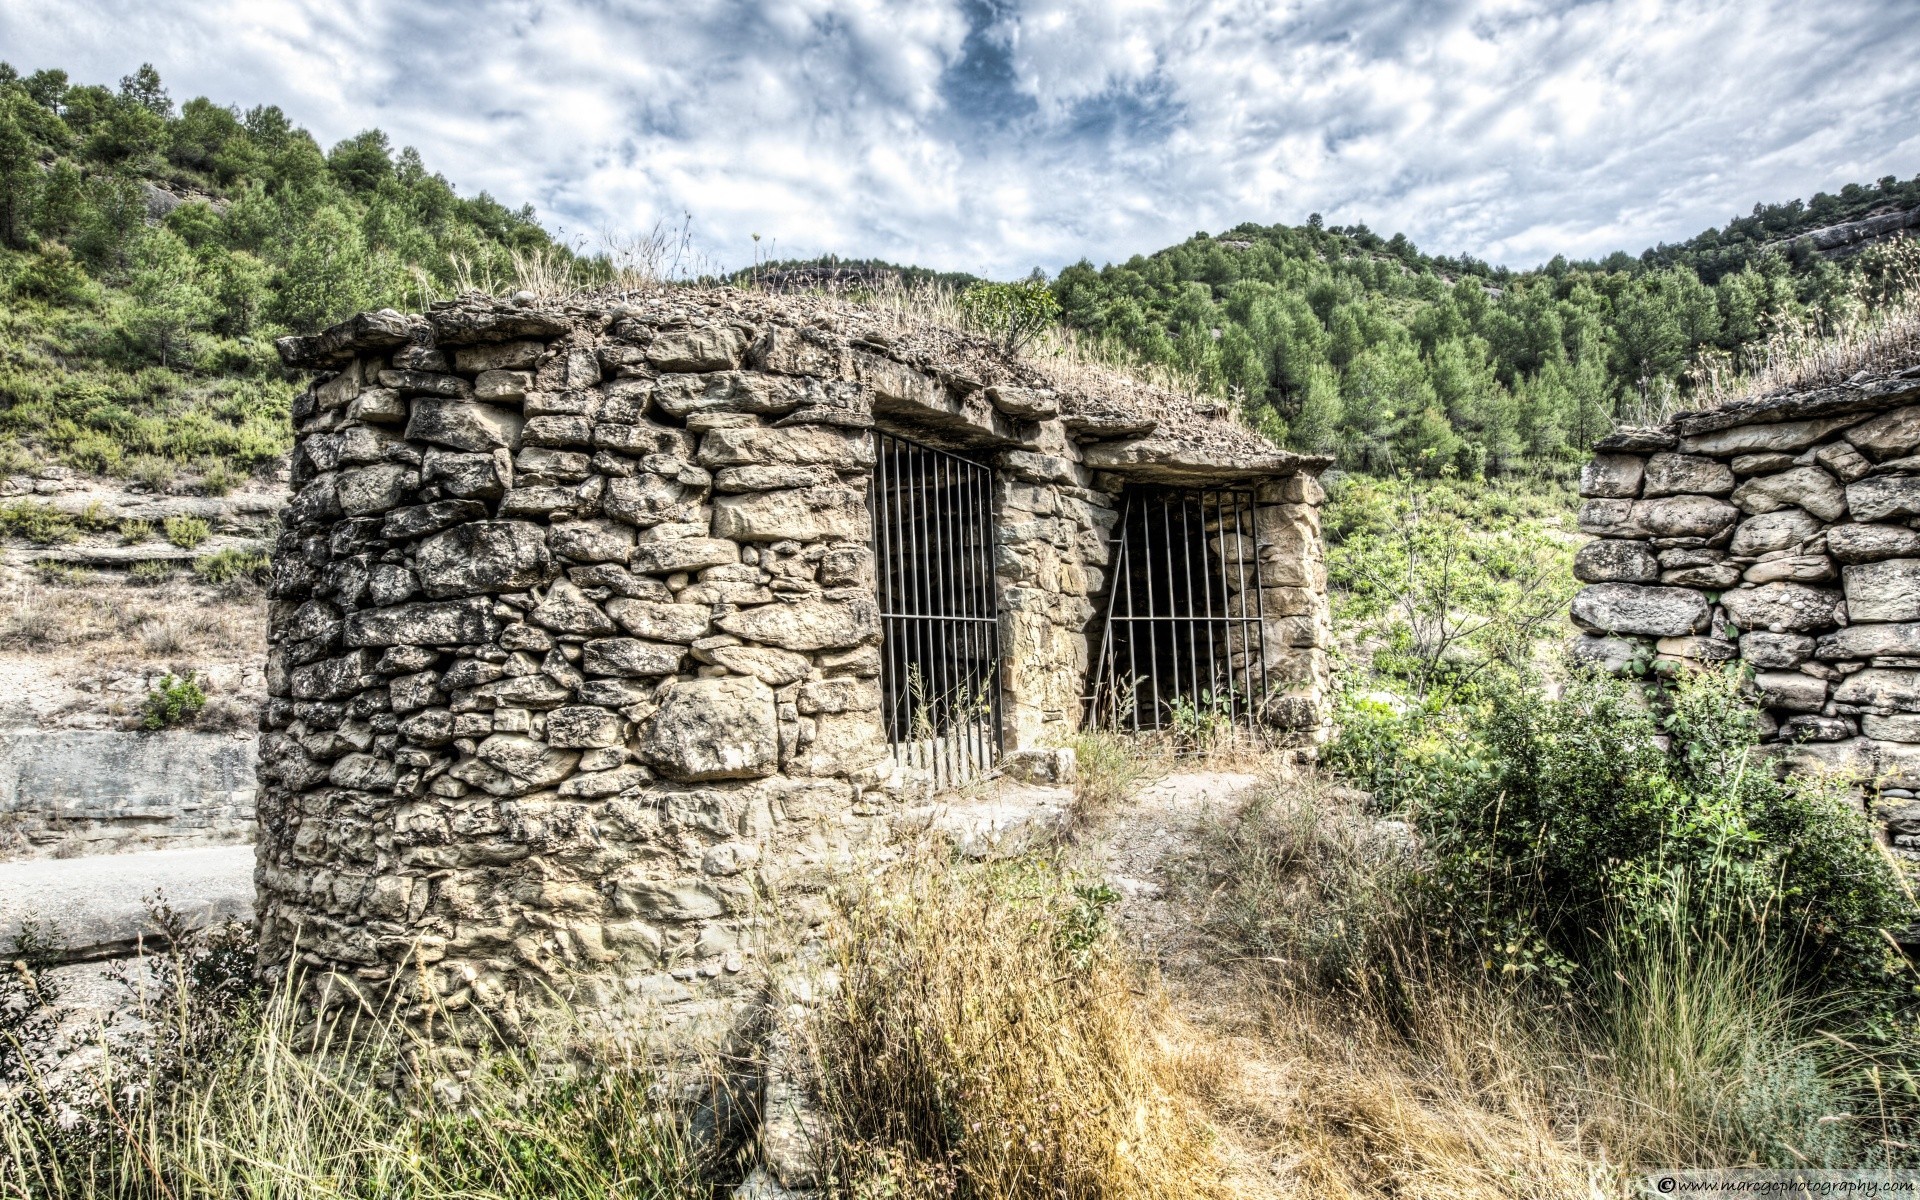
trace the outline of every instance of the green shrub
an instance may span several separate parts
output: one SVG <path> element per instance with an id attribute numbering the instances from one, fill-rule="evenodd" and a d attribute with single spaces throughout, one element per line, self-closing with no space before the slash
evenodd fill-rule
<path id="1" fill-rule="evenodd" d="M 127 573 L 128 582 L 135 586 L 153 586 L 163 583 L 175 574 L 175 569 L 171 563 L 161 560 L 145 560 L 132 564 Z"/>
<path id="2" fill-rule="evenodd" d="M 170 544 L 183 549 L 193 550 L 208 538 L 210 532 L 208 524 L 204 519 L 190 515 L 180 514 L 164 519 L 165 538 Z"/>
<path id="3" fill-rule="evenodd" d="M 155 533 L 155 528 L 151 520 L 131 518 L 120 522 L 117 529 L 122 545 L 132 545 L 151 540 Z"/>
<path id="4" fill-rule="evenodd" d="M 141 728 L 151 731 L 173 728 L 190 721 L 205 707 L 207 697 L 193 674 L 181 679 L 169 673 L 161 679 L 157 687 L 149 691 L 143 705 Z"/>
<path id="5" fill-rule="evenodd" d="M 270 558 L 265 554 L 231 548 L 194 560 L 193 571 L 205 583 L 224 586 L 240 581 L 264 582 L 270 569 Z"/>
<path id="6" fill-rule="evenodd" d="M 37 501 L 21 500 L 0 505 L 0 533 L 21 538 L 35 545 L 48 546 L 72 542 L 79 537 L 74 519 L 49 505 Z"/>
<path id="7" fill-rule="evenodd" d="M 1015 283 L 976 283 L 960 295 L 959 304 L 965 319 L 994 340 L 1007 354 L 1016 354 L 1053 325 L 1061 315 L 1060 305 L 1045 282 L 1028 280 Z"/>
<path id="8" fill-rule="evenodd" d="M 203 493 L 210 496 L 222 496 L 242 485 L 248 479 L 248 473 L 225 459 L 212 458 L 203 461 L 199 468 L 200 475 L 199 486 Z"/>
<path id="9" fill-rule="evenodd" d="M 91 580 L 93 574 L 73 564 L 50 560 L 38 560 L 33 565 L 35 576 L 41 583 L 51 586 L 77 586 L 85 584 Z"/>

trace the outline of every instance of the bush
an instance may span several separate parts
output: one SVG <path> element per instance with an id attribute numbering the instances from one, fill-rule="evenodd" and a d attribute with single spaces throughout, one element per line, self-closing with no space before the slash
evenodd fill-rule
<path id="1" fill-rule="evenodd" d="M 135 586 L 155 586 L 165 582 L 173 577 L 175 570 L 172 564 L 163 560 L 144 560 L 134 563 L 129 569 L 127 575 L 128 582 Z"/>
<path id="2" fill-rule="evenodd" d="M 141 728 L 150 731 L 169 729 L 191 721 L 205 707 L 207 696 L 193 675 L 180 679 L 169 673 L 160 682 L 158 687 L 149 691 L 143 705 Z"/>
<path id="3" fill-rule="evenodd" d="M 1060 305 L 1045 283 L 1036 279 L 1016 283 L 977 283 L 960 295 L 959 304 L 963 315 L 969 322 L 996 342 L 1008 354 L 1016 354 L 1053 325 L 1061 315 Z"/>
<path id="4" fill-rule="evenodd" d="M 194 560 L 193 571 L 203 582 L 218 586 L 230 585 L 238 582 L 265 583 L 270 569 L 270 561 L 268 555 L 232 548 Z"/>
<path id="5" fill-rule="evenodd" d="M 0 505 L 0 533 L 18 537 L 40 547 L 66 543 L 77 539 L 78 533 L 74 519 L 49 505 L 39 502 L 22 500 Z"/>
<path id="6" fill-rule="evenodd" d="M 202 518 L 182 514 L 166 518 L 163 526 L 166 539 L 169 543 L 182 549 L 192 550 L 206 540 L 210 533 L 208 523 Z"/>

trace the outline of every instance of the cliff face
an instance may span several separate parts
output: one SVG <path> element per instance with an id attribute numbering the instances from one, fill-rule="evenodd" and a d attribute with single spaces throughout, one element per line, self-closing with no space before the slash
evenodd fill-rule
<path id="1" fill-rule="evenodd" d="M 1596 537 L 1578 552 L 1575 574 L 1588 585 L 1573 600 L 1572 618 L 1586 633 L 1572 648 L 1577 657 L 1618 670 L 1636 660 L 1680 665 L 1742 661 L 1754 669 L 1753 690 L 1766 711 L 1775 752 L 1791 767 L 1819 766 L 1847 773 L 1865 785 L 1883 816 L 1894 852 L 1920 862 L 1920 373 L 1920 368 L 1813 392 L 1769 396 L 1680 416 L 1659 429 L 1625 430 L 1602 441 L 1582 475 L 1581 530 Z"/>

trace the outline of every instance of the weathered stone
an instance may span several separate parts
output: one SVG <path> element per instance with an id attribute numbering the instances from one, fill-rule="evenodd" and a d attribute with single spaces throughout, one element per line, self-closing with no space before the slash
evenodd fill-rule
<path id="1" fill-rule="evenodd" d="M 658 603 L 622 598 L 607 601 L 606 611 L 626 631 L 638 637 L 658 641 L 688 644 L 706 635 L 711 626 L 712 614 L 708 605 Z"/>
<path id="2" fill-rule="evenodd" d="M 431 448 L 425 454 L 422 469 L 425 482 L 439 484 L 448 495 L 456 498 L 485 499 L 499 498 L 511 484 L 511 469 L 507 462 L 490 453 L 460 453 Z"/>
<path id="3" fill-rule="evenodd" d="M 551 786 L 566 777 L 578 760 L 577 753 L 552 748 L 541 742 L 519 734 L 493 734 L 478 745 L 475 755 L 483 762 L 533 787 Z"/>
<path id="4" fill-rule="evenodd" d="M 455 398 L 471 396 L 471 387 L 464 380 L 453 374 L 407 370 L 383 370 L 378 373 L 378 381 L 381 386 L 409 396 Z"/>
<path id="5" fill-rule="evenodd" d="M 1852 482 L 1870 473 L 1872 465 L 1847 442 L 1838 442 L 1817 448 L 1813 453 L 1814 461 L 1843 482 Z"/>
<path id="6" fill-rule="evenodd" d="M 614 633 L 616 629 L 611 619 L 573 583 L 563 577 L 555 580 L 544 597 L 528 616 L 529 621 L 546 629 L 559 633 L 595 636 Z"/>
<path id="7" fill-rule="evenodd" d="M 353 695 L 380 682 L 379 677 L 373 673 L 373 658 L 367 650 L 358 650 L 351 654 L 310 663 L 294 669 L 290 675 L 289 695 L 296 700 L 331 700 Z"/>
<path id="8" fill-rule="evenodd" d="M 1723 562 L 1661 571 L 1659 581 L 1662 585 L 1695 588 L 1713 591 L 1723 590 L 1737 584 L 1741 578 L 1740 568 L 1735 564 Z"/>
<path id="9" fill-rule="evenodd" d="M 1900 713 L 1884 715 L 1865 714 L 1860 718 L 1861 730 L 1867 737 L 1902 743 L 1920 743 L 1920 714 Z"/>
<path id="10" fill-rule="evenodd" d="M 640 573 L 665 574 L 693 571 L 726 564 L 737 564 L 740 560 L 740 550 L 733 542 L 706 538 L 687 538 L 676 540 L 644 542 L 637 545 L 631 566 Z"/>
<path id="11" fill-rule="evenodd" d="M 1622 638 L 1601 635 L 1583 634 L 1570 639 L 1567 648 L 1569 657 L 1576 663 L 1614 674 L 1623 674 L 1636 659 L 1650 656 L 1651 651 L 1644 643 Z"/>
<path id="12" fill-rule="evenodd" d="M 332 786 L 370 792 L 386 791 L 393 787 L 397 778 L 397 771 L 393 762 L 370 754 L 350 753 L 337 760 L 329 771 L 328 781 Z"/>
<path id="13" fill-rule="evenodd" d="M 729 676 L 672 683 L 664 689 L 660 704 L 639 741 L 639 755 L 667 778 L 686 782 L 763 777 L 774 773 L 778 766 L 779 741 L 773 691 L 755 678 Z"/>
<path id="14" fill-rule="evenodd" d="M 1795 464 L 1793 455 L 1779 452 L 1758 452 L 1738 455 L 1732 459 L 1731 468 L 1735 475 L 1741 477 L 1756 475 L 1773 474 L 1791 469 Z"/>
<path id="15" fill-rule="evenodd" d="M 486 506 L 478 500 L 464 500 L 439 501 L 395 509 L 387 513 L 381 525 L 381 536 L 392 541 L 404 541 L 422 537 L 470 522 L 484 520 L 487 514 Z"/>
<path id="16" fill-rule="evenodd" d="M 1849 619 L 1852 623 L 1875 622 L 1899 622 L 1920 620 L 1920 558 L 1902 558 L 1846 566 L 1843 572 Z"/>
<path id="17" fill-rule="evenodd" d="M 371 388 L 363 391 L 352 400 L 347 411 L 349 421 L 366 422 L 377 424 L 403 424 L 407 418 L 409 406 L 405 398 L 397 391 L 385 388 Z"/>
<path id="18" fill-rule="evenodd" d="M 548 713 L 546 722 L 547 740 L 553 747 L 583 749 L 618 746 L 624 742 L 622 723 L 617 714 L 592 706 L 569 706 L 555 709 Z"/>
<path id="19" fill-rule="evenodd" d="M 1764 705 L 1771 708 L 1810 713 L 1817 712 L 1826 705 L 1828 688 L 1825 681 L 1797 671 L 1783 671 L 1763 670 L 1756 674 L 1753 681 Z"/>
<path id="20" fill-rule="evenodd" d="M 1891 656 L 1920 656 L 1920 623 L 1856 623 L 1820 637 L 1815 652 L 1822 660 L 1845 661 Z"/>
<path id="21" fill-rule="evenodd" d="M 1638 496 L 1647 461 L 1636 455 L 1614 454 L 1601 454 L 1594 457 L 1582 469 L 1579 488 L 1580 496 L 1599 498 L 1631 498 Z"/>
<path id="22" fill-rule="evenodd" d="M 545 582 L 553 573 L 553 562 L 546 543 L 545 529 L 523 521 L 494 521 L 461 525 L 420 542 L 414 564 L 425 594 L 434 599 L 519 590 Z"/>
<path id="23" fill-rule="evenodd" d="M 1759 587 L 1735 589 L 1722 594 L 1721 601 L 1731 619 L 1742 631 L 1763 630 L 1774 632 L 1804 632 L 1828 628 L 1835 624 L 1840 593 L 1793 583 L 1771 583 Z"/>
<path id="24" fill-rule="evenodd" d="M 1850 564 L 1902 557 L 1920 557 L 1920 531 L 1893 525 L 1867 524 L 1842 524 L 1827 529 L 1827 545 L 1832 556 L 1843 563 Z"/>
<path id="25" fill-rule="evenodd" d="M 1858 732 L 1847 719 L 1803 713 L 1791 717 L 1782 724 L 1780 734 L 1782 740 L 1792 742 L 1839 742 L 1856 736 Z"/>
<path id="26" fill-rule="evenodd" d="M 719 497 L 714 503 L 713 530 L 715 537 L 747 542 L 767 542 L 789 540 L 805 542 L 865 540 L 870 534 L 870 520 L 863 493 L 837 484 L 796 490 L 759 492 Z"/>
<path id="27" fill-rule="evenodd" d="M 987 389 L 988 399 L 996 409 L 1005 415 L 1019 419 L 1035 421 L 1048 420 L 1060 415 L 1058 396 L 1050 390 L 1007 386 L 1003 385 Z"/>
<path id="28" fill-rule="evenodd" d="M 803 488 L 836 483 L 839 477 L 831 468 L 817 466 L 748 466 L 723 468 L 714 474 L 713 490 L 724 493 L 735 493 Z"/>
<path id="29" fill-rule="evenodd" d="M 1735 555 L 1749 557 L 1797 548 L 1820 532 L 1822 525 L 1819 519 L 1799 508 L 1788 508 L 1742 520 L 1736 530 L 1728 550 Z"/>
<path id="30" fill-rule="evenodd" d="M 423 397 L 413 402 L 405 432 L 406 440 L 427 442 L 461 451 L 476 452 L 502 448 L 512 451 L 518 448 L 525 422 L 520 413 L 500 406 L 461 399 Z"/>
<path id="31" fill-rule="evenodd" d="M 632 638 L 607 638 L 585 642 L 582 667 L 587 674 L 631 678 L 645 678 L 677 673 L 684 659 L 686 651 L 684 646 L 659 643 Z"/>
<path id="32" fill-rule="evenodd" d="M 796 698 L 799 713 L 810 716 L 825 713 L 873 711 L 880 707 L 880 691 L 871 681 L 842 677 L 808 682 L 801 685 Z"/>
<path id="33" fill-rule="evenodd" d="M 1735 486 L 1733 472 L 1724 464 L 1713 459 L 1682 454 L 1665 453 L 1653 455 L 1646 464 L 1642 494 L 1649 498 L 1686 494 L 1723 495 L 1733 491 Z"/>
<path id="34" fill-rule="evenodd" d="M 1706 547 L 1686 547 L 1682 548 L 1668 548 L 1660 550 L 1657 557 L 1660 569 L 1671 570 L 1687 567 L 1708 566 L 1719 564 L 1726 559 L 1726 552 Z"/>
<path id="35" fill-rule="evenodd" d="M 1584 588 L 1573 598 L 1572 613 L 1575 623 L 1587 632 L 1657 636 L 1681 636 L 1701 631 L 1707 627 L 1710 614 L 1705 598 L 1698 592 L 1681 588 L 1655 587 L 1624 583 L 1601 583 Z"/>
<path id="36" fill-rule="evenodd" d="M 438 747 L 453 741 L 456 736 L 452 712 L 444 708 L 429 708 L 413 714 L 398 723 L 397 730 L 401 736 L 419 745 L 427 747 Z"/>
<path id="37" fill-rule="evenodd" d="M 1847 510 L 1847 494 L 1838 481 L 1821 469 L 1808 466 L 1773 475 L 1752 477 L 1733 491 L 1733 503 L 1747 513 L 1758 515 L 1797 506 L 1828 522 L 1838 520 Z"/>
<path id="38" fill-rule="evenodd" d="M 816 465 L 848 470 L 872 467 L 874 460 L 871 438 L 868 434 L 815 426 L 787 428 L 739 427 L 715 429 L 702 436 L 697 461 L 708 468 L 754 464 L 792 466 Z"/>
<path id="39" fill-rule="evenodd" d="M 806 678 L 812 670 L 812 664 L 806 656 L 788 651 L 758 646 L 730 645 L 710 648 L 704 652 L 718 665 L 739 674 L 752 676 L 771 686 L 784 686 Z"/>
<path id="40" fill-rule="evenodd" d="M 1654 553 L 1643 541 L 1601 538 L 1587 543 L 1576 554 L 1573 567 L 1575 578 L 1588 583 L 1619 582 L 1648 583 L 1656 581 L 1659 576 L 1659 563 Z"/>
<path id="41" fill-rule="evenodd" d="M 1866 477 L 1846 486 L 1847 501 L 1855 521 L 1866 522 L 1907 519 L 1920 516 L 1920 476 L 1879 475 Z"/>
<path id="42" fill-rule="evenodd" d="M 549 535 L 549 545 L 554 554 L 573 563 L 626 563 L 631 559 L 635 544 L 635 531 L 630 526 L 606 520 L 590 519 L 558 522 L 552 525 Z"/>
<path id="43" fill-rule="evenodd" d="M 666 522 L 687 520 L 697 503 L 698 492 L 689 490 L 674 478 L 644 471 L 630 477 L 609 480 L 601 502 L 603 510 L 610 517 L 637 527 L 649 527 Z"/>
<path id="44" fill-rule="evenodd" d="M 1655 649 L 1662 655 L 1707 663 L 1717 663 L 1729 661 L 1738 656 L 1738 646 L 1734 643 L 1720 638 L 1700 636 L 1661 638 L 1656 642 Z"/>
<path id="45" fill-rule="evenodd" d="M 473 393 L 476 399 L 495 402 L 513 402 L 522 400 L 533 387 L 533 377 L 529 372 L 499 369 L 482 372 L 474 382 Z"/>
<path id="46" fill-rule="evenodd" d="M 1759 632 L 1748 632 L 1741 635 L 1738 644 L 1741 658 L 1758 668 L 1790 669 L 1797 667 L 1815 652 L 1814 638 L 1798 634 Z"/>
<path id="47" fill-rule="evenodd" d="M 723 372 L 714 374 L 672 375 L 661 378 L 653 387 L 651 398 L 654 407 L 672 418 L 686 418 L 697 414 L 742 413 L 769 415 L 790 413 L 806 402 L 806 391 L 791 380 L 756 374 Z"/>
<path id="48" fill-rule="evenodd" d="M 498 679 L 474 689 L 473 697 L 485 705 L 534 709 L 549 709 L 566 703 L 571 697 L 571 688 L 543 674 L 532 674 Z"/>
<path id="49" fill-rule="evenodd" d="M 418 483 L 418 473 L 414 468 L 400 464 L 383 464 L 341 471 L 337 479 L 336 492 L 342 512 L 348 516 L 364 516 L 384 512 L 405 503 Z"/>
<path id="50" fill-rule="evenodd" d="M 557 415 L 543 414 L 526 418 L 521 438 L 529 446 L 561 449 L 587 447 L 596 443 L 596 427 L 586 415 Z"/>
<path id="51" fill-rule="evenodd" d="M 419 603 L 354 612 L 346 617 L 344 631 L 346 643 L 351 646 L 444 645 L 481 644 L 490 641 L 497 633 L 501 624 L 491 613 L 491 605 L 482 598 L 432 603 Z"/>
<path id="52" fill-rule="evenodd" d="M 1577 526 L 1581 532 L 1601 537 L 1616 539 L 1633 539 L 1646 537 L 1648 532 L 1635 521 L 1635 502 L 1627 499 L 1589 499 L 1582 504 L 1577 514 Z"/>
<path id="53" fill-rule="evenodd" d="M 1784 452 L 1801 450 L 1819 441 L 1829 433 L 1859 419 L 1853 415 L 1806 420 L 1739 426 L 1682 437 L 1679 448 L 1691 454 L 1726 455 L 1758 451 Z"/>
<path id="54" fill-rule="evenodd" d="M 1745 582 L 1760 584 L 1782 581 L 1813 584 L 1831 582 L 1839 576 L 1832 559 L 1824 555 L 1801 555 L 1774 559 L 1755 564 L 1747 569 L 1744 575 Z"/>
<path id="55" fill-rule="evenodd" d="M 533 367 L 544 350 L 543 343 L 523 340 L 462 347 L 455 352 L 455 365 L 462 373 L 475 374 L 498 370 L 522 370 Z"/>
<path id="56" fill-rule="evenodd" d="M 645 351 L 645 358 L 656 370 L 671 372 L 727 371 L 739 367 L 748 342 L 738 329 L 728 326 L 701 326 L 687 329 L 671 329 L 657 332 Z"/>
<path id="57" fill-rule="evenodd" d="M 1848 430 L 1844 437 L 1868 458 L 1876 462 L 1908 456 L 1920 448 L 1920 405 L 1898 409 L 1875 417 Z"/>
<path id="58" fill-rule="evenodd" d="M 1711 539 L 1733 526 L 1740 516 L 1739 510 L 1725 502 L 1708 496 L 1677 496 L 1660 499 L 1640 501 L 1633 506 L 1631 522 L 1656 538 L 1690 538 Z"/>
<path id="59" fill-rule="evenodd" d="M 1920 670 L 1905 670 L 1869 668 L 1847 676 L 1835 689 L 1834 700 L 1839 703 L 1882 712 L 1920 712 Z"/>
<path id="60" fill-rule="evenodd" d="M 721 616 L 714 622 L 720 629 L 743 639 L 780 649 L 805 652 L 859 645 L 879 636 L 878 610 L 872 600 L 863 597 L 840 600 L 807 599 L 791 603 L 768 604 Z"/>

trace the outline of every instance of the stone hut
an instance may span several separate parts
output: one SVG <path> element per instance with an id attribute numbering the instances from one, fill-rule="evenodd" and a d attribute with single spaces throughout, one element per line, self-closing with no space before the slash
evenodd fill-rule
<path id="1" fill-rule="evenodd" d="M 1597 537 L 1576 555 L 1575 574 L 1587 585 L 1572 601 L 1572 618 L 1586 633 L 1574 646 L 1576 656 L 1620 670 L 1632 662 L 1747 663 L 1779 754 L 1792 766 L 1822 765 L 1868 784 L 1897 853 L 1920 861 L 1920 506 L 1920 366 L 1888 376 L 1858 379 L 1843 386 L 1743 400 L 1710 410 L 1680 414 L 1660 429 L 1625 429 L 1601 441 L 1581 477 L 1580 529 Z"/>
<path id="2" fill-rule="evenodd" d="M 1090 720 L 1161 726 L 1186 706 L 1309 744 L 1321 737 L 1329 639 L 1316 477 L 1327 460 L 1285 453 L 1209 406 L 1087 367 L 1043 372 L 975 338 L 815 297 L 668 288 L 622 300 L 506 303 L 471 295 L 416 317 L 380 311 L 278 346 L 287 365 L 319 373 L 295 405 L 294 491 L 274 555 L 268 684 L 262 727 L 257 884 L 265 965 L 297 959 L 369 994 L 399 985 L 417 1001 L 511 1017 L 534 977 L 585 970 L 622 999 L 702 1020 L 739 1013 L 762 915 L 811 921 L 825 872 L 894 833 L 954 786 L 1011 772 L 1056 777 L 1067 768 L 1056 747 Z"/>

